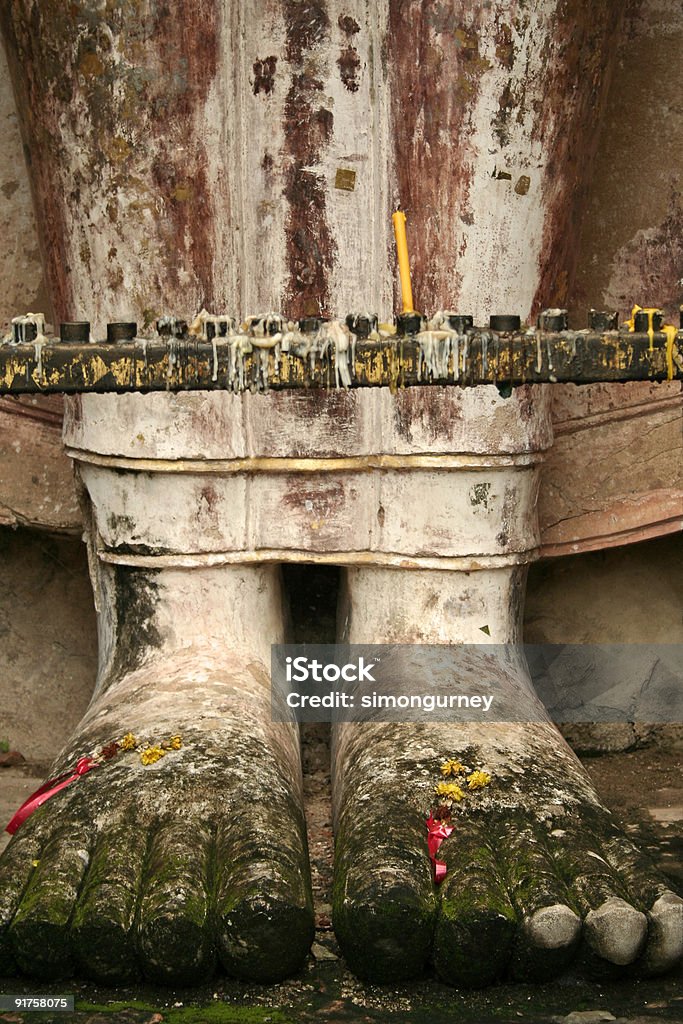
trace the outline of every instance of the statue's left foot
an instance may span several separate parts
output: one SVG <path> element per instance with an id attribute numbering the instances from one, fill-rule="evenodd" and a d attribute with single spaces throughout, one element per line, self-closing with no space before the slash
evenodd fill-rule
<path id="1" fill-rule="evenodd" d="M 441 979 L 459 986 L 483 987 L 503 977 L 541 981 L 562 972 L 573 960 L 588 973 L 604 973 L 634 964 L 644 974 L 661 974 L 676 965 L 683 955 L 683 900 L 675 895 L 650 861 L 635 848 L 600 805 L 587 778 L 553 725 L 400 725 L 382 724 L 345 725 L 343 746 L 346 768 L 335 855 L 334 927 L 352 971 L 372 981 L 391 981 L 418 976 L 432 963 Z M 454 806 L 447 823 L 454 828 L 437 853 L 448 869 L 441 885 L 435 885 L 427 848 L 427 814 L 443 801 L 430 791 L 441 778 L 439 766 L 451 757 L 488 770 L 492 778 L 487 788 L 466 795 L 466 807 Z M 466 777 L 451 780 L 467 789 Z"/>
<path id="2" fill-rule="evenodd" d="M 573 962 L 584 973 L 603 975 L 629 969 L 649 976 L 666 972 L 683 958 L 683 903 L 652 864 L 628 840 L 599 801 L 588 776 L 538 702 L 522 664 L 507 656 L 499 666 L 485 650 L 473 645 L 462 649 L 475 678 L 486 679 L 486 691 L 529 721 L 413 722 L 372 721 L 335 725 L 333 778 L 336 818 L 334 928 L 350 968 L 365 979 L 381 982 L 417 977 L 432 965 L 443 980 L 458 986 L 482 987 L 503 978 L 541 980 L 557 975 Z M 440 625 L 448 620 L 448 607 L 465 607 L 464 601 L 455 602 L 457 587 L 466 588 L 470 602 L 478 585 L 472 573 L 459 582 L 457 573 L 349 570 L 351 638 L 374 627 L 375 635 L 396 643 L 411 614 L 423 625 L 433 615 Z M 445 879 L 437 886 L 427 846 L 429 814 L 452 829 L 434 856 L 446 866 Z M 458 692 L 455 674 L 443 676 L 448 692 Z M 403 692 L 415 692 L 415 671 L 411 671 Z"/>

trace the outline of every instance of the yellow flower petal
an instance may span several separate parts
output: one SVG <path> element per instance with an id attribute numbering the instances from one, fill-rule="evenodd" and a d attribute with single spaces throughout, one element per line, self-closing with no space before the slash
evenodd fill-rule
<path id="1" fill-rule="evenodd" d="M 136 738 L 133 734 L 129 732 L 119 741 L 119 745 L 122 750 L 127 751 L 137 748 L 138 742 Z"/>
<path id="2" fill-rule="evenodd" d="M 434 792 L 435 791 L 436 795 L 458 802 L 462 800 L 465 794 L 461 788 L 457 783 L 451 783 L 441 782 L 436 784 Z"/>
<path id="3" fill-rule="evenodd" d="M 144 765 L 150 765 L 155 763 L 167 753 L 160 746 L 154 745 L 156 746 L 150 746 L 146 748 L 141 752 L 140 757 L 141 763 Z"/>
<path id="4" fill-rule="evenodd" d="M 457 775 L 465 772 L 465 770 L 463 765 L 458 761 L 453 759 L 449 759 L 442 764 L 440 769 L 442 774 L 446 777 L 450 775 Z"/>
<path id="5" fill-rule="evenodd" d="M 468 789 L 473 790 L 484 787 L 490 784 L 492 777 L 487 772 L 479 770 L 475 770 L 467 777 Z"/>

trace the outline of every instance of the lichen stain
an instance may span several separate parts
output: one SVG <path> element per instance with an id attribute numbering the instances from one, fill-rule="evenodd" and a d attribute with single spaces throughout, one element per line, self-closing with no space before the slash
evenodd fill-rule
<path id="1" fill-rule="evenodd" d="M 262 92 L 268 95 L 273 92 L 277 60 L 277 56 L 270 56 L 260 60 L 256 60 L 253 65 L 253 73 L 254 77 L 253 86 L 253 94 L 257 95 Z"/>
<path id="2" fill-rule="evenodd" d="M 452 438 L 459 413 L 458 408 L 454 403 L 445 400 L 445 389 L 439 385 L 426 388 L 408 388 L 400 391 L 395 395 L 393 404 L 394 416 L 394 426 L 400 437 L 407 442 L 412 443 L 415 429 L 431 443 Z"/>
<path id="3" fill-rule="evenodd" d="M 286 32 L 286 59 L 294 64 L 301 61 L 305 53 L 321 43 L 326 38 L 330 25 L 325 0 L 283 0 L 283 8 Z"/>
<path id="4" fill-rule="evenodd" d="M 91 251 L 87 238 L 84 237 L 81 242 L 79 248 L 79 257 L 83 265 L 90 269 Z"/>
<path id="5" fill-rule="evenodd" d="M 9 200 L 19 188 L 19 181 L 13 180 L 4 183 L 0 188 L 5 197 Z"/>
<path id="6" fill-rule="evenodd" d="M 132 155 L 133 148 L 129 142 L 119 134 L 109 139 L 103 140 L 102 144 L 102 150 L 110 162 L 115 165 L 122 163 Z"/>
<path id="7" fill-rule="evenodd" d="M 339 28 L 348 36 L 352 36 L 356 34 L 360 31 L 360 25 L 352 16 L 340 14 L 338 20 Z"/>
<path id="8" fill-rule="evenodd" d="M 101 75 L 104 71 L 105 65 L 95 52 L 85 52 L 80 59 L 78 67 L 81 74 L 86 78 L 90 78 Z"/>
<path id="9" fill-rule="evenodd" d="M 509 123 L 512 112 L 518 106 L 518 102 L 513 92 L 512 86 L 512 82 L 508 81 L 504 87 L 498 101 L 498 109 L 491 121 L 493 131 L 498 141 L 501 148 L 507 146 L 510 140 L 509 129 Z"/>
<path id="10" fill-rule="evenodd" d="M 348 46 L 342 50 L 337 61 L 343 85 L 351 92 L 356 92 L 359 88 L 358 76 L 361 66 L 360 58 L 356 49 L 352 46 Z"/>
<path id="11" fill-rule="evenodd" d="M 292 67 L 291 83 L 285 101 L 283 120 L 284 195 L 288 203 L 285 231 L 288 273 L 285 298 L 287 315 L 294 318 L 312 315 L 329 315 L 329 275 L 333 266 L 336 248 L 326 215 L 326 178 L 314 168 L 321 163 L 324 149 L 328 144 L 333 131 L 333 115 L 326 105 L 321 77 L 317 73 L 314 50 L 328 38 L 329 22 L 326 6 L 321 0 L 283 0 L 286 35 L 286 56 Z"/>
<path id="12" fill-rule="evenodd" d="M 483 505 L 487 510 L 489 507 L 489 500 L 491 488 L 491 484 L 488 482 L 482 482 L 474 485 L 470 490 L 470 503 L 472 506 Z"/>
<path id="13" fill-rule="evenodd" d="M 494 37 L 496 46 L 495 53 L 500 64 L 508 70 L 511 70 L 514 64 L 515 54 L 515 50 L 512 38 L 512 31 L 510 25 L 504 23 L 498 26 Z"/>

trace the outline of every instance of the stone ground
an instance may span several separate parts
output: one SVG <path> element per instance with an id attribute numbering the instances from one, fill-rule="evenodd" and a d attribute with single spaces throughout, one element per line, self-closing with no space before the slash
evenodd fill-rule
<path id="1" fill-rule="evenodd" d="M 371 986 L 360 983 L 344 968 L 331 927 L 332 838 L 329 781 L 329 727 L 315 724 L 303 729 L 307 814 L 317 916 L 316 941 L 306 967 L 298 977 L 277 986 L 255 986 L 219 979 L 198 990 L 173 990 L 139 986 L 114 991 L 72 980 L 47 986 L 16 979 L 0 979 L 0 994 L 74 994 L 76 1013 L 0 1012 L 0 1022 L 36 1024 L 70 1021 L 86 1024 L 292 1024 L 296 1022 L 412 1022 L 416 1024 L 517 1022 L 583 1024 L 612 1020 L 640 1024 L 657 1020 L 683 1023 L 683 969 L 664 979 L 641 981 L 627 975 L 616 981 L 582 981 L 569 974 L 550 986 L 504 985 L 479 993 L 457 991 L 430 979 L 404 986 Z M 683 750 L 660 745 L 583 759 L 601 795 L 634 840 L 647 849 L 683 896 Z M 68 548 L 72 541 L 40 541 L 35 549 L 11 544 L 3 550 L 6 569 L 16 559 L 22 570 L 5 584 L 26 589 L 26 596 L 12 592 L 9 603 L 34 595 L 25 605 L 37 610 L 45 601 L 64 617 L 53 637 L 47 626 L 49 643 L 66 644 L 64 630 L 79 627 L 61 612 L 63 578 L 45 572 L 57 560 L 74 571 L 68 586 L 77 588 L 77 600 L 86 605 L 88 598 L 76 560 L 81 552 Z M 329 577 L 308 578 L 298 587 L 297 570 L 289 570 L 290 592 L 300 598 L 292 609 L 297 640 L 331 642 L 334 629 Z M 44 779 L 48 760 L 36 734 L 56 727 L 53 713 L 37 718 L 26 763 L 0 769 L 0 823 L 7 821 L 15 809 Z M 15 659 L 14 670 L 25 679 L 28 671 L 37 686 L 50 684 L 37 652 L 32 652 L 35 622 L 28 613 L 0 620 L 0 638 Z M 8 722 L 4 714 L 0 721 L 0 742 Z"/>

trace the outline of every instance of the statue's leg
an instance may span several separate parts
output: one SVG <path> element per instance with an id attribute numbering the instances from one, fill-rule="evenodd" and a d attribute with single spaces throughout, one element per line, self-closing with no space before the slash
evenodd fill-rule
<path id="1" fill-rule="evenodd" d="M 210 475 L 156 472 L 151 460 L 143 471 L 117 469 L 96 439 L 98 427 L 109 441 L 119 426 L 131 426 L 120 402 L 100 409 L 97 396 L 77 415 L 80 473 L 93 505 L 88 534 L 99 627 L 100 669 L 95 696 L 80 725 L 52 768 L 51 777 L 71 771 L 79 758 L 97 753 L 130 733 L 140 742 L 137 750 L 121 750 L 56 794 L 21 824 L 0 861 L 0 975 L 17 968 L 35 977 L 57 977 L 76 971 L 110 983 L 142 974 L 154 980 L 191 983 L 211 975 L 217 960 L 228 974 L 246 979 L 275 980 L 296 971 L 307 954 L 313 935 L 313 912 L 302 797 L 298 728 L 271 722 L 269 673 L 270 645 L 285 638 L 279 567 L 235 563 L 214 565 L 198 552 L 210 544 L 219 514 L 220 487 Z M 143 745 L 158 745 L 176 735 L 182 744 L 148 765 L 140 758 Z M 152 420 L 177 419 L 173 396 L 156 396 Z M 150 400 L 138 395 L 139 422 L 132 438 L 153 425 L 143 416 Z M 178 428 L 163 431 L 171 446 L 180 442 Z"/>
<path id="2" fill-rule="evenodd" d="M 431 961 L 442 979 L 457 985 L 482 986 L 504 976 L 539 980 L 557 973 L 575 958 L 588 970 L 615 970 L 635 963 L 646 973 L 664 972 L 683 955 L 683 902 L 623 834 L 601 804 L 586 773 L 536 699 L 525 664 L 510 648 L 503 662 L 493 663 L 484 648 L 473 646 L 465 651 L 465 665 L 495 698 L 489 718 L 464 723 L 453 710 L 451 720 L 426 724 L 375 719 L 333 726 L 333 794 L 336 824 L 334 926 L 345 956 L 354 972 L 380 982 L 419 975 Z M 413 450 L 426 438 L 436 452 L 440 428 L 451 433 L 450 450 L 461 452 L 462 467 L 448 469 L 444 456 L 434 458 L 431 471 L 411 469 L 407 457 L 398 508 L 382 497 L 386 530 L 394 517 L 405 568 L 368 563 L 347 567 L 340 611 L 339 640 L 365 644 L 511 645 L 519 642 L 526 569 L 522 563 L 533 556 L 535 487 L 528 485 L 531 450 L 539 446 L 542 395 L 500 403 L 483 388 L 469 394 L 465 421 L 439 427 L 433 415 L 440 403 L 425 393 L 395 397 L 396 415 Z M 428 854 L 426 818 L 441 802 L 433 788 L 443 778 L 439 767 L 451 758 L 491 774 L 491 783 L 452 806 L 453 830 L 437 854 L 448 866 L 444 882 L 436 887 Z M 419 683 L 404 654 L 403 693 L 416 693 Z M 455 673 L 445 693 L 461 693 Z M 433 474 L 441 460 L 444 485 Z"/>

